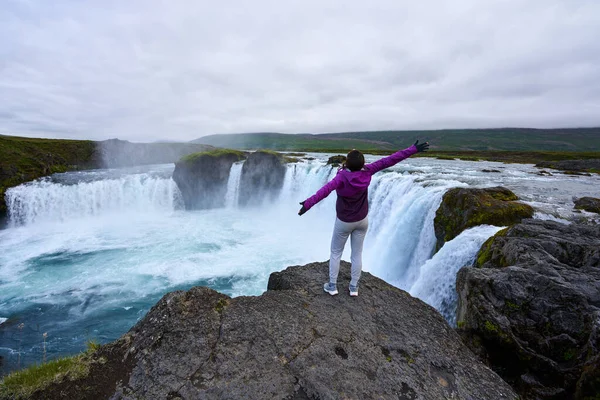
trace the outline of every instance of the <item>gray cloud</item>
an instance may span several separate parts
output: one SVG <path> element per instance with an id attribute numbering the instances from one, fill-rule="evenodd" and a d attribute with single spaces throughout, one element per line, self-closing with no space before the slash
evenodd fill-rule
<path id="1" fill-rule="evenodd" d="M 427 0 L 416 2 L 389 0 L 372 2 L 312 0 L 273 1 L 269 0 L 215 2 L 143 0 L 54 0 L 5 0 L 0 11 L 0 133 L 37 136 L 102 139 L 116 137 L 138 141 L 165 139 L 190 140 L 206 134 L 257 131 L 306 132 L 383 129 L 416 129 L 513 126 L 542 127 L 600 125 L 600 3 L 596 0 L 458 0 L 450 2 Z"/>

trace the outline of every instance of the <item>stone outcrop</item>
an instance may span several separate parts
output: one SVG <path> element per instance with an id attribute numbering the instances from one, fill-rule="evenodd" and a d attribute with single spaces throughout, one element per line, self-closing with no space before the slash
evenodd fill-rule
<path id="1" fill-rule="evenodd" d="M 244 164 L 242 168 L 239 192 L 239 205 L 243 206 L 248 205 L 259 204 L 266 200 L 273 199 L 277 197 L 283 185 L 286 172 L 285 162 L 284 158 L 281 154 L 269 151 L 262 150 L 250 154 Z"/>
<path id="2" fill-rule="evenodd" d="M 217 150 L 207 152 L 195 153 L 182 158 L 181 160 L 177 162 L 173 174 L 173 178 L 181 191 L 186 209 L 205 209 L 221 207 L 225 206 L 225 198 L 228 180 L 232 164 L 245 158 L 244 153 L 233 150 Z"/>
<path id="3" fill-rule="evenodd" d="M 445 242 L 450 240 L 457 236 L 465 229 L 484 224 L 499 226 L 513 225 L 519 222 L 524 218 L 532 218 L 534 211 L 531 206 L 515 201 L 519 198 L 508 189 L 499 187 L 481 189 L 469 188 L 456 188 L 448 190 L 444 195 L 434 220 L 434 228 L 437 241 L 436 249 L 439 250 Z"/>
<path id="4" fill-rule="evenodd" d="M 566 171 L 589 172 L 593 172 L 600 173 L 600 159 L 588 159 L 586 160 L 571 160 L 549 161 L 542 161 L 535 165 L 536 167 L 541 168 L 551 168 Z"/>
<path id="5" fill-rule="evenodd" d="M 346 160 L 346 156 L 342 155 L 340 155 L 330 156 L 327 162 L 327 165 L 332 165 L 333 167 L 337 167 L 344 163 Z"/>
<path id="6" fill-rule="evenodd" d="M 574 208 L 600 214 L 600 199 L 596 198 L 588 197 L 583 197 L 576 200 Z"/>
<path id="7" fill-rule="evenodd" d="M 322 284 L 328 277 L 328 263 L 316 263 L 292 268 L 271 275 L 267 292 L 260 296 L 231 298 L 207 288 L 198 287 L 165 295 L 136 326 L 116 342 L 101 347 L 95 355 L 105 361 L 94 363 L 94 373 L 102 380 L 103 396 L 93 393 L 94 377 L 58 383 L 36 394 L 38 398 L 189 399 L 419 399 L 427 400 L 454 399 L 498 400 L 518 398 L 507 383 L 482 363 L 462 342 L 458 335 L 433 308 L 375 277 L 364 273 L 358 298 L 352 298 L 344 291 L 334 298 L 323 292 Z M 349 263 L 343 263 L 339 282 L 341 290 L 349 284 Z"/>
<path id="8" fill-rule="evenodd" d="M 595 399 L 600 393 L 600 226 L 566 225 L 550 221 L 526 220 L 519 224 L 499 232 L 482 246 L 474 268 L 467 267 L 460 270 L 457 277 L 457 290 L 459 294 L 459 305 L 457 315 L 459 333 L 474 351 L 527 399 Z"/>

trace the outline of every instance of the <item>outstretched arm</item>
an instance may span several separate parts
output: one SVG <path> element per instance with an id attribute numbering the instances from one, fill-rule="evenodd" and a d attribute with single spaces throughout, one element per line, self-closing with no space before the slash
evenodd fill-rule
<path id="1" fill-rule="evenodd" d="M 338 187 L 340 180 L 340 174 L 338 173 L 333 179 L 326 184 L 313 195 L 304 201 L 299 204 L 303 205 L 298 214 L 302 215 L 320 201 L 327 197 L 330 193 Z"/>
<path id="2" fill-rule="evenodd" d="M 372 174 L 374 174 L 386 168 L 390 167 L 407 158 L 419 152 L 426 151 L 429 146 L 428 141 L 422 144 L 418 144 L 418 139 L 414 145 L 406 149 L 397 152 L 387 157 L 381 159 L 370 164 L 366 164 L 364 167 L 365 170 Z"/>

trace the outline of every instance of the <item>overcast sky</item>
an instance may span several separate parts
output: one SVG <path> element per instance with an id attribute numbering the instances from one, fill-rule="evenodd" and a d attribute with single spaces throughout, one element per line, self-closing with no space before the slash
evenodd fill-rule
<path id="1" fill-rule="evenodd" d="M 220 1 L 196 0 L 0 0 L 0 133 L 29 136 L 96 139 L 118 138 L 136 141 L 189 140 L 212 133 L 271 131 L 291 133 L 389 129 L 416 129 L 519 126 L 534 127 L 600 126 L 600 0 L 410 0 L 369 1 L 285 0 Z"/>

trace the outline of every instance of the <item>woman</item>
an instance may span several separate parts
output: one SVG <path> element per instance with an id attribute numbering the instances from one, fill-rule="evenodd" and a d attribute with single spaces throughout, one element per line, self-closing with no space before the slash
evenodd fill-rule
<path id="1" fill-rule="evenodd" d="M 331 253 L 329 263 L 329 282 L 324 284 L 324 291 L 332 295 L 338 294 L 337 283 L 340 261 L 347 239 L 351 235 L 351 279 L 349 287 L 350 296 L 358 296 L 358 283 L 362 269 L 362 251 L 364 239 L 368 228 L 368 189 L 372 175 L 401 161 L 417 153 L 426 151 L 429 147 L 428 141 L 420 145 L 417 140 L 414 145 L 370 164 L 365 164 L 364 154 L 357 150 L 353 150 L 348 153 L 347 158 L 335 177 L 312 196 L 300 203 L 302 207 L 298 214 L 302 215 L 320 201 L 327 197 L 335 189 L 337 193 L 336 210 L 337 215 L 331 243 Z"/>

